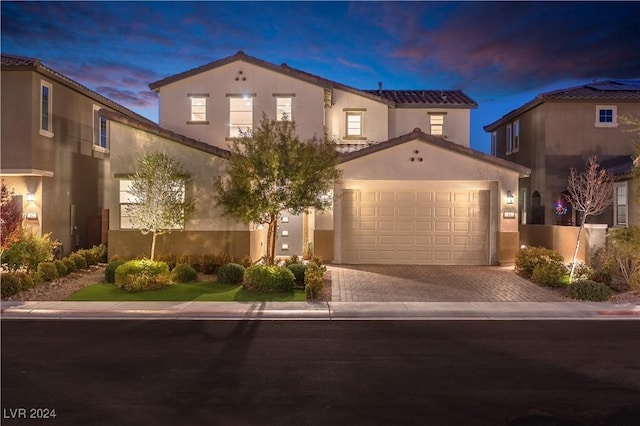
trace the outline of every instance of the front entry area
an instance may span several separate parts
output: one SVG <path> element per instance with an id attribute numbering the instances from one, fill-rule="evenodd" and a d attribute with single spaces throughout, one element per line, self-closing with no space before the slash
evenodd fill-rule
<path id="1" fill-rule="evenodd" d="M 490 265 L 489 223 L 490 211 L 490 190 L 474 190 L 448 189 L 440 183 L 425 183 L 416 189 L 398 187 L 386 189 L 345 189 L 342 194 L 341 239 L 342 263 L 351 264 L 410 264 L 433 265 Z"/>

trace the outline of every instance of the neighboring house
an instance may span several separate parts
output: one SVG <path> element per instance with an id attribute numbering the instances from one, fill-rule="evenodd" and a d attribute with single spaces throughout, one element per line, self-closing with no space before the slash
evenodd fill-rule
<path id="1" fill-rule="evenodd" d="M 293 216 L 285 213 L 279 226 L 277 255 L 302 254 L 303 244 L 312 243 L 316 255 L 340 263 L 488 264 L 513 262 L 518 246 L 517 209 L 508 195 L 517 192 L 518 178 L 529 174 L 530 169 L 469 149 L 470 110 L 477 104 L 460 91 L 394 90 L 359 90 L 283 65 L 277 66 L 239 52 L 232 56 L 151 84 L 160 97 L 160 126 L 150 127 L 112 113 L 103 115 L 111 121 L 112 175 L 122 189 L 121 195 L 111 195 L 110 254 L 131 255 L 125 252 L 138 233 L 131 230 L 122 205 L 127 202 L 127 177 L 135 171 L 135 157 L 157 149 L 170 153 L 193 173 L 196 199 L 196 215 L 184 225 L 184 231 L 164 236 L 158 251 L 171 250 L 194 255 L 210 252 L 226 251 L 237 257 L 249 254 L 255 259 L 264 254 L 265 230 L 255 225 L 243 225 L 222 217 L 211 196 L 213 177 L 223 173 L 227 143 L 241 133 L 257 126 L 263 114 L 272 119 L 293 119 L 302 139 L 325 136 L 335 141 L 341 153 L 342 182 L 334 188 L 333 210 Z"/>
<path id="2" fill-rule="evenodd" d="M 16 194 L 23 212 L 24 224 L 39 233 L 51 233 L 51 239 L 61 242 L 60 254 L 66 254 L 75 249 L 105 242 L 107 233 L 106 197 L 110 192 L 109 147 L 109 123 L 96 114 L 99 109 L 113 110 L 146 123 L 150 121 L 106 98 L 46 66 L 36 59 L 6 54 L 1 54 L 2 94 L 1 160 L 0 173 L 9 190 Z"/>
<path id="3" fill-rule="evenodd" d="M 640 224 L 640 210 L 630 181 L 631 157 L 633 150 L 633 133 L 628 132 L 628 127 L 618 122 L 620 116 L 640 116 L 640 80 L 609 80 L 540 94 L 533 100 L 483 128 L 491 134 L 493 155 L 519 164 L 531 169 L 531 176 L 521 180 L 518 199 L 521 224 L 576 225 L 576 215 L 562 195 L 567 189 L 567 181 L 571 166 L 582 171 L 589 156 L 596 155 L 603 168 L 617 167 L 614 173 L 618 176 L 612 209 L 597 217 L 589 218 L 588 222 L 605 223 L 613 227 Z"/>

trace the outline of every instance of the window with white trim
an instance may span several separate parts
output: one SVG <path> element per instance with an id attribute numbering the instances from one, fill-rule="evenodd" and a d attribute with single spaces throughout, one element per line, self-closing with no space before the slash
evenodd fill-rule
<path id="1" fill-rule="evenodd" d="M 513 147 L 513 139 L 512 124 L 507 124 L 506 129 L 506 154 L 508 155 L 512 153 Z"/>
<path id="2" fill-rule="evenodd" d="M 346 111 L 346 139 L 355 138 L 362 138 L 364 133 L 363 130 L 363 111 Z"/>
<path id="3" fill-rule="evenodd" d="M 624 227 L 628 226 L 628 182 L 617 182 L 614 187 L 614 211 L 613 226 L 620 227 Z"/>
<path id="4" fill-rule="evenodd" d="M 52 84 L 51 84 L 41 79 L 40 90 L 40 134 L 47 137 L 53 137 L 52 118 Z"/>
<path id="5" fill-rule="evenodd" d="M 497 152 L 497 132 L 493 131 L 491 134 L 491 154 L 494 156 L 496 156 Z"/>
<path id="6" fill-rule="evenodd" d="M 292 114 L 292 97 L 276 97 L 276 121 L 293 121 Z"/>
<path id="7" fill-rule="evenodd" d="M 519 150 L 519 145 L 520 141 L 519 136 L 520 125 L 519 124 L 519 120 L 517 120 L 513 122 L 513 135 L 512 152 L 518 152 Z"/>
<path id="8" fill-rule="evenodd" d="M 429 114 L 430 120 L 430 134 L 440 136 L 444 135 L 444 114 Z"/>
<path id="9" fill-rule="evenodd" d="M 253 124 L 253 98 L 248 96 L 244 96 L 242 97 L 229 97 L 230 107 L 229 136 L 233 138 L 242 136 L 240 133 L 251 132 Z"/>
<path id="10" fill-rule="evenodd" d="M 108 151 L 109 147 L 108 140 L 108 122 L 106 118 L 99 115 L 100 107 L 94 105 L 93 108 L 94 115 L 93 128 L 93 149 L 101 151 Z"/>
<path id="11" fill-rule="evenodd" d="M 208 95 L 189 95 L 190 103 L 190 118 L 189 123 L 207 123 L 207 99 Z"/>
<path id="12" fill-rule="evenodd" d="M 617 106 L 613 105 L 597 105 L 595 113 L 595 127 L 617 127 Z"/>

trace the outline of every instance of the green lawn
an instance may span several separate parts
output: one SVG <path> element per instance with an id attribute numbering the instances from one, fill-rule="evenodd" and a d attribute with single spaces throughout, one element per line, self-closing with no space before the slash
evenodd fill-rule
<path id="1" fill-rule="evenodd" d="M 205 282 L 180 283 L 161 289 L 129 293 L 109 283 L 100 283 L 88 286 L 74 293 L 65 300 L 70 301 L 306 301 L 304 291 L 297 289 L 290 293 L 275 293 L 244 290 L 241 285 L 233 285 L 223 284 L 213 281 Z"/>

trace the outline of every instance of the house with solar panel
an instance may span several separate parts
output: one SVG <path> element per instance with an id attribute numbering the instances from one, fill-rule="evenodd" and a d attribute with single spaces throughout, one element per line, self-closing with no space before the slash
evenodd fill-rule
<path id="1" fill-rule="evenodd" d="M 521 165 L 531 169 L 531 175 L 520 180 L 519 206 L 520 224 L 575 225 L 579 219 L 563 196 L 567 188 L 567 181 L 571 166 L 581 171 L 590 156 L 596 155 L 602 168 L 608 169 L 617 178 L 612 208 L 598 217 L 588 218 L 589 222 L 605 224 L 611 227 L 622 227 L 640 224 L 640 210 L 633 191 L 632 179 L 634 144 L 638 143 L 637 133 L 629 132 L 630 128 L 620 121 L 620 117 L 629 116 L 640 117 L 640 80 L 607 80 L 540 94 L 531 101 L 510 112 L 498 120 L 484 127 L 486 131 L 491 133 L 492 152 L 495 156 Z"/>

